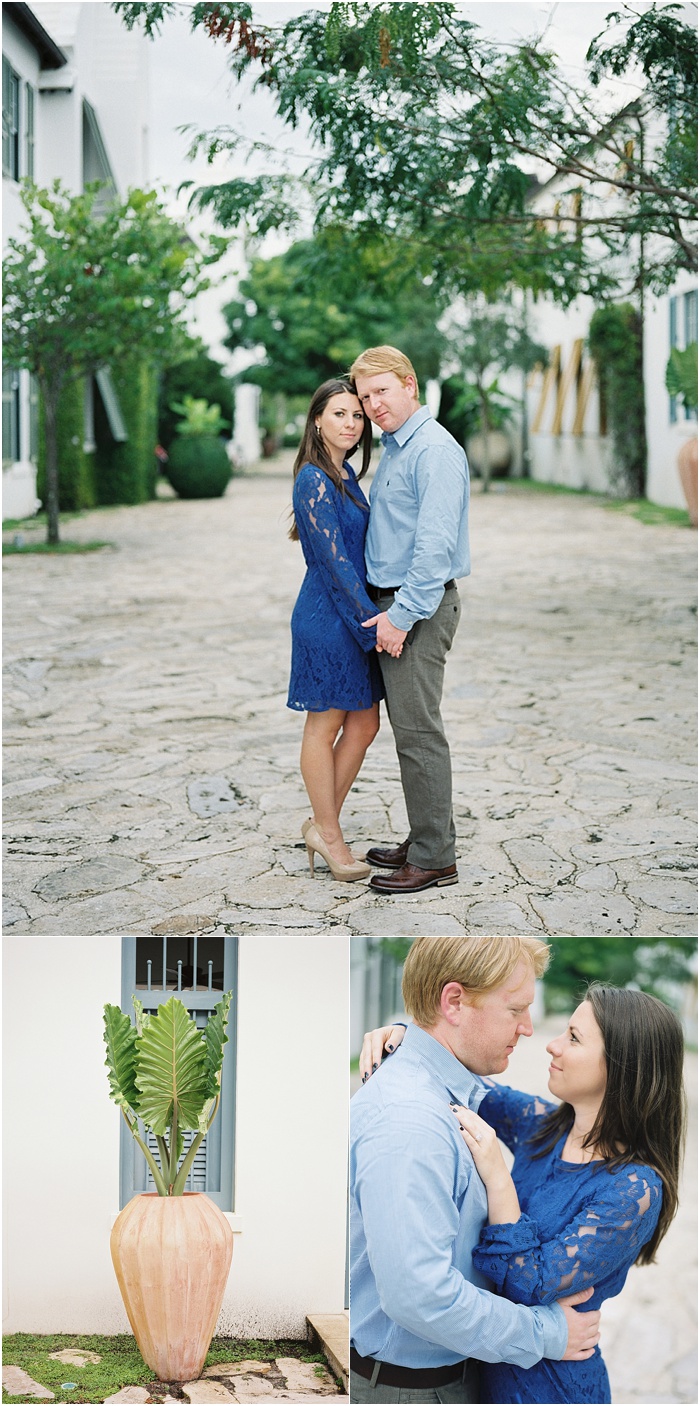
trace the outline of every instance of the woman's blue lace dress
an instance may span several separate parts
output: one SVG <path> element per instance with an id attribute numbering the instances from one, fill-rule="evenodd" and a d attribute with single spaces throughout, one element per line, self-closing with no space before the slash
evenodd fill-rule
<path id="1" fill-rule="evenodd" d="M 295 710 L 324 711 L 332 708 L 351 711 L 367 709 L 384 695 L 376 652 L 376 628 L 362 629 L 362 621 L 377 615 L 377 608 L 367 595 L 364 556 L 364 545 L 369 515 L 368 506 L 349 463 L 345 466 L 348 471 L 347 492 L 342 493 L 322 470 L 308 463 L 301 468 L 294 482 L 293 508 L 307 570 L 292 616 L 292 665 L 287 706 Z"/>
<path id="2" fill-rule="evenodd" d="M 594 1293 L 584 1309 L 598 1309 L 604 1300 L 619 1294 L 640 1249 L 653 1235 L 661 1209 L 662 1183 L 658 1173 L 646 1165 L 631 1164 L 608 1172 L 600 1161 L 580 1165 L 560 1160 L 565 1137 L 545 1156 L 535 1161 L 527 1141 L 539 1119 L 556 1105 L 505 1087 L 492 1085 L 478 1112 L 516 1156 L 512 1171 L 522 1213 L 516 1224 L 485 1226 L 473 1255 L 475 1265 L 495 1284 L 497 1291 L 514 1302 L 527 1305 L 550 1304 L 568 1294 L 594 1285 Z M 544 1359 L 528 1370 L 504 1363 L 482 1364 L 482 1399 L 486 1403 L 610 1403 L 610 1381 L 599 1348 L 586 1361 L 566 1362 Z"/>

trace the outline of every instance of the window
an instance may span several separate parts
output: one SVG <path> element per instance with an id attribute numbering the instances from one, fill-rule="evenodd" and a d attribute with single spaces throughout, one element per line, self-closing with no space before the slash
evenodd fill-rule
<path id="1" fill-rule="evenodd" d="M 669 299 L 669 347 L 683 349 L 698 341 L 698 293 L 695 289 Z M 686 408 L 684 412 L 679 397 L 671 396 L 669 402 L 669 417 L 671 423 L 675 423 L 682 417 L 686 420 L 696 419 L 696 411 Z"/>
<path id="2" fill-rule="evenodd" d="M 15 180 L 20 180 L 19 144 L 19 109 L 20 79 L 3 55 L 2 67 L 3 75 L 3 174 Z"/>
<path id="3" fill-rule="evenodd" d="M 35 163 L 34 158 L 35 132 L 35 91 L 31 84 L 22 81 L 5 56 L 3 58 L 3 174 L 13 180 L 18 181 L 24 177 L 34 180 Z"/>
<path id="4" fill-rule="evenodd" d="M 2 452 L 3 466 L 17 462 L 21 458 L 20 443 L 20 379 L 19 372 L 13 368 L 3 368 L 2 388 Z"/>
<path id="5" fill-rule="evenodd" d="M 228 1030 L 229 1043 L 225 1046 L 219 1111 L 210 1131 L 199 1148 L 187 1185 L 189 1191 L 204 1191 L 224 1212 L 233 1210 L 234 1196 L 235 1035 L 237 1003 L 237 941 L 234 937 L 182 936 L 124 938 L 122 950 L 122 1009 L 133 1018 L 132 994 L 141 1001 L 146 1011 L 152 1013 L 173 995 L 178 996 L 201 1028 L 205 1025 L 209 1014 L 226 990 L 234 991 Z M 121 1137 L 120 1202 L 121 1208 L 137 1193 L 154 1190 L 152 1177 L 141 1151 L 124 1125 Z M 155 1141 L 149 1133 L 148 1146 L 158 1155 Z M 186 1133 L 185 1148 L 190 1146 L 194 1134 Z"/>

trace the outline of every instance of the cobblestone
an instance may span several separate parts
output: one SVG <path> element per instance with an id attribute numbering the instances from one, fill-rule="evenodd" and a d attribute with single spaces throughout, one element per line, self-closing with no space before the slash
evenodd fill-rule
<path id="1" fill-rule="evenodd" d="M 377 896 L 364 885 L 334 883 L 321 861 L 312 880 L 298 828 L 309 810 L 297 767 L 302 718 L 285 708 L 291 609 L 303 572 L 300 550 L 285 538 L 290 477 L 286 461 L 232 483 L 224 500 L 182 502 L 173 499 L 86 516 L 65 524 L 66 537 L 110 537 L 116 552 L 5 558 L 6 744 L 6 932 L 72 934 L 219 931 L 377 933 L 500 932 L 672 934 L 694 930 L 694 536 L 672 525 L 645 525 L 590 498 L 508 490 L 474 498 L 474 576 L 460 587 L 465 611 L 447 669 L 444 716 L 453 751 L 460 882 L 410 899 Z M 343 816 L 346 832 L 358 855 L 369 844 L 404 838 L 406 821 L 390 727 L 385 719 Z"/>

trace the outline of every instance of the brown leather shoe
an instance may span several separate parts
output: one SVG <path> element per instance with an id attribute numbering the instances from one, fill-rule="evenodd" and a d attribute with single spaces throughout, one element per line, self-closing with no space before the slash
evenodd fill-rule
<path id="1" fill-rule="evenodd" d="M 378 892 L 397 895 L 418 893 L 433 886 L 444 886 L 459 882 L 456 864 L 433 870 L 427 870 L 407 862 L 392 874 L 372 876 L 369 887 Z"/>
<path id="2" fill-rule="evenodd" d="M 410 839 L 406 840 L 396 847 L 388 848 L 373 847 L 367 851 L 365 857 L 367 861 L 373 865 L 381 868 L 398 869 L 404 866 L 407 862 Z"/>

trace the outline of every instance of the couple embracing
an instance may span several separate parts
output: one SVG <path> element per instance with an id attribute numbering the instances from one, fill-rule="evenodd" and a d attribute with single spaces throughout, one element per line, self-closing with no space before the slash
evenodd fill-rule
<path id="1" fill-rule="evenodd" d="M 372 876 L 371 889 L 384 894 L 411 894 L 457 882 L 450 755 L 440 713 L 445 664 L 459 621 L 461 607 L 455 579 L 469 573 L 468 519 L 469 475 L 465 452 L 420 402 L 417 376 L 409 360 L 397 348 L 382 346 L 366 350 L 353 364 L 348 378 L 324 382 L 313 397 L 294 469 L 292 538 L 301 542 L 307 569 L 292 617 L 292 660 L 288 707 L 306 712 L 300 765 L 313 813 L 302 826 L 312 874 L 316 855 L 322 855 L 336 880 L 363 880 L 374 866 L 389 871 Z M 340 811 L 379 726 L 379 702 L 384 696 L 397 750 L 410 834 L 400 845 L 367 850 L 366 862 L 351 854 L 340 825 Z M 359 484 L 370 462 L 373 422 L 381 430 L 382 454 L 367 503 Z M 356 472 L 349 459 L 361 448 L 362 465 Z"/>
<path id="2" fill-rule="evenodd" d="M 591 985 L 562 1034 L 550 1042 L 549 1088 L 557 1104 L 493 1082 L 491 1075 L 504 1073 L 520 1038 L 533 1034 L 529 1007 L 550 955 L 547 944 L 533 937 L 422 937 L 413 942 L 404 967 L 403 1000 L 413 1022 L 366 1035 L 360 1063 L 364 1084 L 351 1103 L 351 1401 L 385 1403 L 609 1403 L 611 1386 L 598 1346 L 601 1303 L 620 1292 L 631 1265 L 651 1263 L 677 1209 L 679 1168 L 684 1134 L 683 1037 L 679 1020 L 662 1002 L 637 990 Z M 498 1138 L 515 1154 L 508 1172 Z"/>

